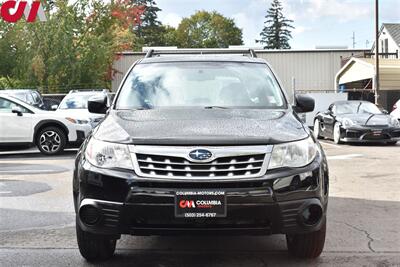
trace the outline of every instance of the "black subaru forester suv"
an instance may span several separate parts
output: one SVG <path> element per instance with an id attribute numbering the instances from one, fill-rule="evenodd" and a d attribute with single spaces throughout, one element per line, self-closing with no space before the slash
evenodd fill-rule
<path id="1" fill-rule="evenodd" d="M 98 98 L 89 100 L 89 111 L 96 113 L 107 113 L 106 117 L 82 145 L 76 159 L 73 181 L 73 193 L 76 212 L 76 231 L 80 253 L 89 261 L 104 260 L 113 256 L 118 238 L 123 234 L 138 235 L 190 235 L 199 234 L 258 235 L 285 234 L 289 252 L 296 257 L 315 258 L 321 254 L 325 242 L 329 176 L 326 158 L 320 145 L 299 118 L 296 113 L 313 111 L 314 100 L 306 96 L 297 95 L 295 106 L 289 105 L 287 97 L 269 65 L 251 50 L 250 56 L 232 55 L 160 55 L 151 50 L 146 57 L 134 64 L 124 79 L 111 107 L 107 107 L 106 99 Z"/>

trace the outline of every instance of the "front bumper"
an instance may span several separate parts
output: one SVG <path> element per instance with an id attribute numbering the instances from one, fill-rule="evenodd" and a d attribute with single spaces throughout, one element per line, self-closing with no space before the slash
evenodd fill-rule
<path id="1" fill-rule="evenodd" d="M 400 141 L 400 128 L 387 128 L 365 127 L 351 127 L 347 128 L 341 129 L 341 136 L 340 140 L 344 142 L 384 142 L 382 143 L 389 142 L 395 142 Z"/>
<path id="2" fill-rule="evenodd" d="M 314 162 L 305 168 L 270 171 L 263 177 L 253 181 L 237 182 L 197 183 L 144 181 L 135 179 L 135 174 L 119 171 L 98 169 L 87 162 L 81 162 L 76 172 L 79 181 L 80 197 L 78 208 L 78 222 L 85 231 L 96 233 L 114 235 L 126 234 L 139 235 L 216 234 L 254 234 L 258 235 L 306 233 L 319 230 L 326 217 L 328 190 L 328 170 L 325 159 L 318 157 Z M 223 218 L 175 218 L 175 191 L 183 189 L 216 189 L 225 191 L 227 202 L 227 216 Z M 310 205 L 316 205 L 321 207 L 322 212 L 321 221 L 312 225 L 308 225 L 303 221 L 302 212 Z M 96 207 L 100 214 L 98 220 L 92 225 L 85 224 L 81 218 L 83 207 L 89 205 Z"/>
<path id="3" fill-rule="evenodd" d="M 70 130 L 68 137 L 69 142 L 68 143 L 68 147 L 79 147 L 89 135 L 91 133 L 92 129 L 90 125 L 76 125 L 73 130 Z"/>

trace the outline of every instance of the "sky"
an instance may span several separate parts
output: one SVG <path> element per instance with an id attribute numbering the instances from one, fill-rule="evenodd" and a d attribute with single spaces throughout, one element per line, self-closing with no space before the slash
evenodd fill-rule
<path id="1" fill-rule="evenodd" d="M 292 32 L 293 38 L 290 42 L 293 49 L 313 49 L 317 46 L 345 46 L 353 49 L 353 31 L 355 35 L 355 48 L 369 48 L 373 45 L 374 33 L 374 6 L 375 0 L 282 0 L 284 9 L 283 13 L 288 18 L 294 20 L 293 25 L 297 28 Z M 255 47 L 261 46 L 255 43 L 264 25 L 266 11 L 270 7 L 271 0 L 155 0 L 157 4 L 162 10 L 159 14 L 159 19 L 165 24 L 177 27 L 182 18 L 190 16 L 198 10 L 216 11 L 235 20 L 237 26 L 243 30 L 243 40 L 246 46 Z M 400 0 L 380 0 L 380 23 L 400 23 Z"/>

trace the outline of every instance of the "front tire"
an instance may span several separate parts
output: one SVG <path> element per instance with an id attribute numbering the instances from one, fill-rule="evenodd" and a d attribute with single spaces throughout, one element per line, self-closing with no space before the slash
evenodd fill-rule
<path id="1" fill-rule="evenodd" d="M 320 134 L 321 130 L 320 123 L 319 119 L 316 119 L 314 123 L 314 127 L 313 132 L 314 132 L 314 136 L 316 139 L 320 139 L 323 137 Z"/>
<path id="2" fill-rule="evenodd" d="M 320 230 L 313 232 L 305 234 L 293 235 L 287 235 L 286 237 L 288 250 L 290 254 L 294 256 L 299 258 L 312 259 L 319 257 L 323 250 L 325 242 L 326 232 L 326 222 L 324 222 Z"/>
<path id="3" fill-rule="evenodd" d="M 79 250 L 81 254 L 86 260 L 90 262 L 95 261 L 104 261 L 111 258 L 114 254 L 116 246 L 116 240 L 115 240 L 103 235 L 99 235 L 83 231 L 79 225 L 77 220 L 76 223 L 76 231 L 77 239 Z"/>
<path id="4" fill-rule="evenodd" d="M 335 123 L 334 125 L 333 134 L 333 139 L 335 144 L 340 144 L 343 142 L 340 139 L 341 132 L 340 125 L 339 123 Z"/>
<path id="5" fill-rule="evenodd" d="M 65 147 L 67 142 L 67 138 L 65 134 L 60 128 L 56 127 L 47 127 L 45 128 L 40 130 L 37 136 L 36 140 L 36 144 L 41 153 L 45 155 L 55 155 L 61 153 L 64 149 Z"/>

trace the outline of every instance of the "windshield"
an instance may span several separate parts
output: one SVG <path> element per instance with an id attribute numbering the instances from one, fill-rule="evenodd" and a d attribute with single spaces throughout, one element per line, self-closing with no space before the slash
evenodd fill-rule
<path id="1" fill-rule="evenodd" d="M 12 92 L 8 94 L 22 101 L 27 102 L 27 97 L 25 93 L 19 92 Z"/>
<path id="2" fill-rule="evenodd" d="M 233 108 L 260 108 L 267 109 L 286 108 L 286 103 L 281 90 L 270 70 L 265 64 L 214 62 L 174 62 L 175 63 L 140 64 L 133 69 L 122 88 L 116 104 L 116 109 L 143 109 L 180 107 Z"/>
<path id="3" fill-rule="evenodd" d="M 346 102 L 348 103 L 344 103 L 338 104 L 336 110 L 337 114 L 352 114 L 361 113 L 376 114 L 380 114 L 382 113 L 377 106 L 371 103 L 367 102 Z"/>
<path id="4" fill-rule="evenodd" d="M 60 104 L 59 109 L 87 109 L 88 107 L 88 99 L 95 95 L 91 94 L 70 94 L 72 95 L 67 95 L 62 101 Z"/>

